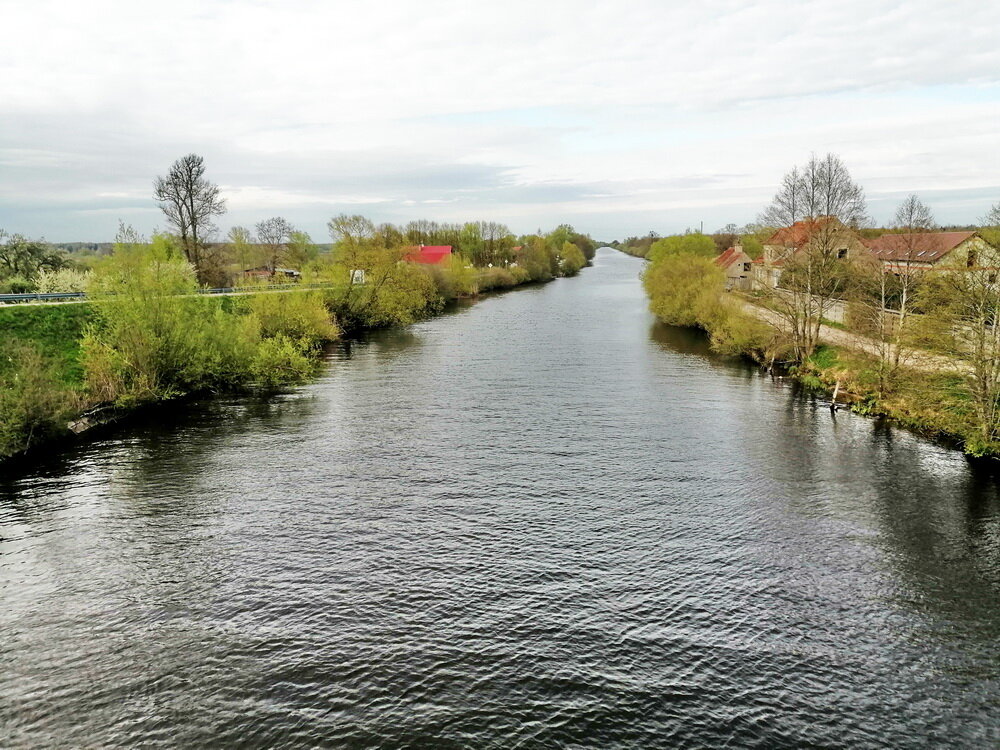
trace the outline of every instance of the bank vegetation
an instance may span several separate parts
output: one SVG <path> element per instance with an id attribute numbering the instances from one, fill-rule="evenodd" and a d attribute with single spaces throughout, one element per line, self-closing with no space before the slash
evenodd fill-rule
<path id="1" fill-rule="evenodd" d="M 68 433 L 70 424 L 79 430 L 146 405 L 197 394 L 281 388 L 305 381 L 315 373 L 323 345 L 353 331 L 409 324 L 441 312 L 450 301 L 578 273 L 592 258 L 597 245 L 565 224 L 546 234 L 515 236 L 502 223 L 477 221 L 456 226 L 417 221 L 405 226 L 376 225 L 363 216 L 342 214 L 329 220 L 330 244 L 323 249 L 278 216 L 257 224 L 255 233 L 236 228 L 225 243 L 212 243 L 209 219 L 225 209 L 216 192 L 206 185 L 198 162 L 155 184 L 173 230 L 144 239 L 128 226 L 121 226 L 112 250 L 77 264 L 45 243 L 16 236 L 0 236 L 0 277 L 10 289 L 34 291 L 60 273 L 71 290 L 86 291 L 86 303 L 0 306 L 0 461 Z M 414 245 L 453 244 L 455 248 L 439 263 L 412 262 Z M 183 190 L 185 184 L 208 203 L 190 216 L 189 202 L 173 201 L 171 190 Z M 205 286 L 223 283 L 234 290 L 228 295 L 202 295 Z M 294 276 L 277 270 L 295 264 Z"/>
<path id="2" fill-rule="evenodd" d="M 643 280 L 653 313 L 666 324 L 703 328 L 719 352 L 747 356 L 766 368 L 781 367 L 808 386 L 826 390 L 861 413 L 885 416 L 924 433 L 957 440 L 970 455 L 1000 457 L 1000 203 L 983 218 L 977 233 L 985 240 L 984 251 L 966 253 L 933 266 L 923 261 L 935 223 L 929 209 L 914 195 L 900 204 L 889 231 L 898 234 L 891 263 L 884 262 L 856 242 L 856 252 L 845 238 L 861 236 L 867 218 L 863 192 L 836 157 L 828 154 L 790 172 L 762 219 L 773 227 L 807 227 L 808 240 L 781 258 L 778 284 L 757 284 L 751 292 L 725 292 L 725 277 L 702 236 L 689 235 L 672 242 L 651 242 Z M 839 323 L 828 318 L 834 308 L 844 311 Z"/>

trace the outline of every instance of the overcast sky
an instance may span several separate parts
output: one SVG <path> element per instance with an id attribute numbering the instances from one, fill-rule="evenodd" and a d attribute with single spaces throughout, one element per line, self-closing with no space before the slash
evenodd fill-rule
<path id="1" fill-rule="evenodd" d="M 944 223 L 972 223 L 1000 198 L 1000 3 L 988 0 L 676 1 L 563 2 L 330 1 L 64 2 L 0 0 L 0 228 L 54 241 L 110 240 L 120 218 L 146 233 L 164 224 L 152 196 L 152 180 L 182 154 L 198 152 L 229 203 L 221 230 L 280 214 L 324 242 L 328 218 L 342 212 L 365 214 L 377 221 L 498 219 L 519 233 L 569 222 L 601 239 L 752 221 L 772 196 L 784 172 L 816 153 L 837 152 L 867 192 L 874 219 L 886 222 L 901 197 L 916 191 Z"/>

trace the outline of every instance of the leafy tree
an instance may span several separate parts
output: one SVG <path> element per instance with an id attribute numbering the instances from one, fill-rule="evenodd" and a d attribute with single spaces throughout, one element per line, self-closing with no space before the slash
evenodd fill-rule
<path id="1" fill-rule="evenodd" d="M 239 272 L 246 271 L 258 265 L 259 251 L 251 231 L 245 227 L 239 226 L 233 226 L 227 236 L 230 256 L 237 266 Z"/>
<path id="2" fill-rule="evenodd" d="M 71 265 L 65 255 L 43 241 L 30 240 L 20 234 L 8 235 L 0 229 L 0 279 L 23 279 L 30 284 L 43 271 L 52 271 L 67 267 Z"/>
<path id="3" fill-rule="evenodd" d="M 377 233 L 374 224 L 364 216 L 341 214 L 328 221 L 328 228 L 334 243 L 334 250 L 343 253 L 348 253 L 363 246 L 375 238 Z"/>
<path id="4" fill-rule="evenodd" d="M 587 264 L 587 260 L 582 251 L 578 246 L 568 241 L 564 243 L 561 253 L 560 271 L 563 276 L 574 276 Z"/>
<path id="5" fill-rule="evenodd" d="M 724 273 L 710 258 L 694 253 L 664 253 L 652 262 L 643 272 L 643 285 L 650 299 L 650 309 L 662 322 L 679 326 L 697 326 L 708 308 L 715 303 L 724 285 Z M 714 246 L 710 238 L 704 237 L 708 242 Z"/>
<path id="6" fill-rule="evenodd" d="M 471 222 L 463 225 L 459 238 L 459 249 L 462 255 L 470 259 L 475 266 L 485 266 L 491 262 L 488 257 L 485 244 L 479 223 Z"/>
<path id="7" fill-rule="evenodd" d="M 211 218 L 225 214 L 225 200 L 219 196 L 219 188 L 204 177 L 205 170 L 203 158 L 193 153 L 176 160 L 165 177 L 157 177 L 154 181 L 154 196 L 165 215 L 171 228 L 178 234 L 185 257 L 201 274 L 203 263 L 203 254 L 206 240 L 215 228 Z"/>
<path id="8" fill-rule="evenodd" d="M 664 257 L 672 255 L 692 255 L 711 259 L 717 255 L 715 242 L 708 236 L 698 233 L 687 234 L 670 236 L 654 241 L 650 247 L 648 253 L 645 257 L 654 262 Z"/>
<path id="9" fill-rule="evenodd" d="M 314 244 L 309 234 L 304 231 L 294 230 L 289 235 L 287 244 L 286 255 L 289 263 L 295 268 L 299 269 L 303 268 L 318 257 L 319 251 L 318 247 Z"/>

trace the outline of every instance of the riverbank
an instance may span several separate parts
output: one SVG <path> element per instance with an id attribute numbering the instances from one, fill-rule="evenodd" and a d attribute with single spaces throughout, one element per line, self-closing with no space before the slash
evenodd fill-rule
<path id="1" fill-rule="evenodd" d="M 682 255 L 645 267 L 642 276 L 652 312 L 668 324 L 702 329 L 709 335 L 713 348 L 722 353 L 745 357 L 766 368 L 777 367 L 813 391 L 829 398 L 834 408 L 842 406 L 867 416 L 878 417 L 960 448 L 970 456 L 1000 458 L 1000 445 L 983 433 L 984 419 L 973 396 L 976 385 L 968 363 L 916 348 L 904 351 L 897 361 L 893 350 L 842 326 L 819 325 L 819 346 L 801 361 L 794 355 L 790 325 L 784 317 L 747 297 L 722 291 L 721 271 L 709 260 Z"/>
<path id="2" fill-rule="evenodd" d="M 223 298 L 159 295 L 127 299 L 112 296 L 74 305 L 0 307 L 0 348 L 0 463 L 23 458 L 63 442 L 103 433 L 134 415 L 155 406 L 203 396 L 229 392 L 270 392 L 304 382 L 316 374 L 323 344 L 337 339 L 343 334 L 407 324 L 442 313 L 449 302 L 551 281 L 556 274 L 535 278 L 520 268 L 454 269 L 406 265 L 364 289 L 310 289 Z M 402 272 L 405 283 L 394 277 Z"/>

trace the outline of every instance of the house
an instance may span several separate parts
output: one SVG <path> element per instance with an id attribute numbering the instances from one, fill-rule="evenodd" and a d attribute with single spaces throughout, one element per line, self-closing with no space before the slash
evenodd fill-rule
<path id="1" fill-rule="evenodd" d="M 763 243 L 763 255 L 753 262 L 752 285 L 754 289 L 776 288 L 785 265 L 797 254 L 813 250 L 825 253 L 835 253 L 837 258 L 844 259 L 867 253 L 868 250 L 857 233 L 832 216 L 825 216 L 814 219 L 801 220 L 778 230 Z"/>
<path id="2" fill-rule="evenodd" d="M 714 263 L 724 271 L 726 279 L 725 286 L 727 291 L 734 289 L 749 290 L 751 281 L 752 265 L 752 259 L 746 254 L 741 245 L 737 244 L 731 247 L 715 258 Z"/>
<path id="3" fill-rule="evenodd" d="M 905 234 L 886 234 L 864 242 L 874 258 L 880 261 L 885 269 L 897 274 L 933 268 L 956 267 L 970 268 L 982 265 L 985 259 L 991 266 L 996 264 L 989 245 L 976 231 L 959 231 L 955 232 L 932 232 Z"/>
<path id="4" fill-rule="evenodd" d="M 410 247 L 404 257 L 406 261 L 428 265 L 433 265 L 446 264 L 450 262 L 452 255 L 452 246 L 432 246 L 421 245 Z"/>

